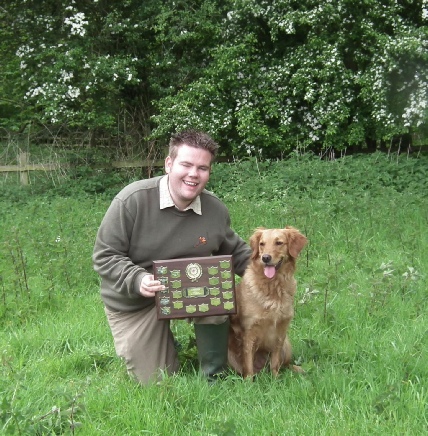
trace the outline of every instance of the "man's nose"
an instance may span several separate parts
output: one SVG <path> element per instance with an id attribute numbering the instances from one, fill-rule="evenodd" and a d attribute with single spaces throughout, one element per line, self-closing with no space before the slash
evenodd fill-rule
<path id="1" fill-rule="evenodd" d="M 197 177 L 198 173 L 197 168 L 195 167 L 190 167 L 189 170 L 189 176 L 193 177 Z"/>

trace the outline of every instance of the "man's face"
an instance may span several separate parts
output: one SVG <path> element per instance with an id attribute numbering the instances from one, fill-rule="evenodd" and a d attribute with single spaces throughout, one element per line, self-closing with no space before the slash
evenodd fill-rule
<path id="1" fill-rule="evenodd" d="M 165 169 L 167 174 L 169 174 L 169 191 L 176 206 L 181 210 L 185 209 L 202 191 L 205 187 L 209 179 L 212 155 L 208 150 L 192 147 L 185 144 L 178 147 L 176 158 L 173 161 L 169 155 L 165 161 Z"/>

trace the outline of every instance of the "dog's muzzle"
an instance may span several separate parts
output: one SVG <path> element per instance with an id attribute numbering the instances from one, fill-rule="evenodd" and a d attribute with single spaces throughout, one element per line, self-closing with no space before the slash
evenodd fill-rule
<path id="1" fill-rule="evenodd" d="M 272 265 L 268 265 L 271 261 L 272 260 L 272 256 L 268 254 L 264 254 L 263 256 L 262 254 L 262 260 L 266 265 L 267 266 L 274 266 Z M 278 270 L 282 263 L 284 259 L 285 258 L 281 258 L 279 262 L 278 263 L 274 265 L 276 270 Z"/>
<path id="2" fill-rule="evenodd" d="M 265 276 L 269 278 L 273 278 L 275 276 L 276 272 L 280 267 L 284 259 L 285 258 L 281 258 L 279 262 L 277 264 L 273 265 L 269 265 L 272 259 L 272 256 L 268 254 L 264 254 L 261 259 L 264 264 L 265 264 L 264 268 L 264 272 Z"/>

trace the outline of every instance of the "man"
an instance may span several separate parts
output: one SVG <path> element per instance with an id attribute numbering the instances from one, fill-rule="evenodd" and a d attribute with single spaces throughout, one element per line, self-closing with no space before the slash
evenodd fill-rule
<path id="1" fill-rule="evenodd" d="M 171 374 L 178 370 L 179 364 L 168 320 L 157 320 L 154 296 L 156 292 L 164 290 L 164 286 L 153 277 L 152 270 L 153 260 L 218 255 L 232 255 L 235 272 L 239 275 L 243 274 L 251 253 L 250 247 L 230 228 L 229 213 L 225 205 L 205 188 L 210 176 L 211 165 L 219 147 L 206 133 L 190 130 L 173 135 L 169 145 L 169 154 L 165 161 L 166 175 L 135 182 L 127 186 L 114 198 L 99 228 L 93 254 L 94 269 L 101 277 L 101 295 L 113 337 L 117 354 L 124 358 L 128 371 L 142 384 L 158 380 L 163 372 Z M 222 372 L 227 364 L 228 316 L 212 316 L 194 319 L 195 333 L 201 371 L 210 380 Z"/>

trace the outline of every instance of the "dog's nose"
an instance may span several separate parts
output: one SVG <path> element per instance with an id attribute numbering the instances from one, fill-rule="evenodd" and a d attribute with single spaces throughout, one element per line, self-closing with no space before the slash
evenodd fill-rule
<path id="1" fill-rule="evenodd" d="M 267 264 L 268 263 L 270 262 L 272 258 L 271 255 L 267 254 L 263 254 L 265 255 L 262 255 L 262 261 Z"/>

